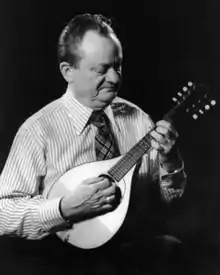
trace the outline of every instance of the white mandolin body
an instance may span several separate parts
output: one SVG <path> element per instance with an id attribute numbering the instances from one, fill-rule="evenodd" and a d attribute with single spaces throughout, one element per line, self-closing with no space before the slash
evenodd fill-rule
<path id="1" fill-rule="evenodd" d="M 121 189 L 122 198 L 118 207 L 113 211 L 103 215 L 74 224 L 72 228 L 64 231 L 57 232 L 57 236 L 63 240 L 77 247 L 85 249 L 89 249 L 98 247 L 104 244 L 114 236 L 121 226 L 126 216 L 129 204 L 132 178 L 135 165 L 124 177 L 124 178 L 115 184 Z M 75 167 L 64 174 L 55 184 L 49 194 L 49 198 L 61 197 L 72 193 L 77 186 L 84 180 L 92 177 L 96 177 L 102 174 L 106 174 L 111 167 L 123 157 L 121 156 L 116 158 L 108 160 L 88 163 Z"/>

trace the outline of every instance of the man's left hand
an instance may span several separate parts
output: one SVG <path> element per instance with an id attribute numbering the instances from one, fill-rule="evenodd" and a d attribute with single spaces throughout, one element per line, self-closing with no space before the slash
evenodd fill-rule
<path id="1" fill-rule="evenodd" d="M 171 123 L 164 120 L 163 120 L 156 122 L 156 129 L 151 132 L 151 136 L 154 138 L 151 141 L 151 146 L 159 151 L 160 155 L 160 162 L 162 166 L 163 167 L 167 170 L 178 169 L 181 164 L 181 159 L 176 145 L 176 141 L 178 137 L 178 133 L 177 132 Z"/>

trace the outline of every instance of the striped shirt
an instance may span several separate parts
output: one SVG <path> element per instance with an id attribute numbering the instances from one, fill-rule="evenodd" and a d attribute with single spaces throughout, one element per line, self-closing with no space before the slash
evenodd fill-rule
<path id="1" fill-rule="evenodd" d="M 29 239 L 39 239 L 49 234 L 56 228 L 65 223 L 59 211 L 59 206 L 60 198 L 47 199 L 48 194 L 53 185 L 65 172 L 74 167 L 87 162 L 95 161 L 95 137 L 97 129 L 94 125 L 87 123 L 93 111 L 79 103 L 73 96 L 72 92 L 68 88 L 65 94 L 61 97 L 50 103 L 26 120 L 21 126 L 16 134 L 3 170 L 0 177 L 0 234 L 20 236 Z M 151 118 L 136 105 L 118 97 L 113 100 L 112 104 L 104 110 L 110 121 L 113 132 L 121 154 L 125 153 L 147 133 L 153 125 Z M 149 179 L 149 175 L 161 185 L 162 195 L 167 200 L 171 199 L 182 194 L 186 183 L 186 178 L 185 173 L 178 174 L 182 171 L 176 173 L 168 174 L 158 165 L 157 150 L 150 150 L 148 154 L 144 155 L 138 174 L 142 178 Z M 167 189 L 168 182 L 170 185 Z"/>

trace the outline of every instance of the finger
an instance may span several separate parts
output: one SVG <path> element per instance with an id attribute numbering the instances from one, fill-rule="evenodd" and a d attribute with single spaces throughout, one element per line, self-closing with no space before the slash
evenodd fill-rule
<path id="1" fill-rule="evenodd" d="M 171 125 L 171 123 L 164 120 L 160 120 L 162 121 L 158 121 L 156 124 L 156 126 L 166 128 L 170 131 L 174 132 L 178 132 L 177 131 L 173 125 L 172 123 Z"/>
<path id="2" fill-rule="evenodd" d="M 157 126 L 159 126 L 167 128 L 171 128 L 172 126 L 170 122 L 163 120 L 161 120 L 157 122 L 156 125 Z"/>
<path id="3" fill-rule="evenodd" d="M 103 204 L 101 207 L 96 210 L 96 213 L 99 215 L 104 214 L 113 210 L 113 205 L 111 204 Z"/>
<path id="4" fill-rule="evenodd" d="M 165 137 L 157 132 L 156 131 L 152 131 L 151 135 L 154 139 L 151 140 L 151 147 L 157 150 L 161 153 L 166 153 L 170 151 L 172 147 L 175 143 L 175 139 L 173 137 L 173 139 L 166 137 Z"/>
<path id="5" fill-rule="evenodd" d="M 161 134 L 156 131 L 153 131 L 150 133 L 151 135 L 155 140 L 156 141 L 160 143 L 162 143 L 163 142 L 165 137 Z"/>
<path id="6" fill-rule="evenodd" d="M 169 130 L 167 128 L 160 126 L 158 126 L 155 131 L 160 134 L 164 136 L 164 137 L 168 134 Z"/>
<path id="7" fill-rule="evenodd" d="M 100 181 L 95 183 L 94 185 L 95 189 L 99 190 L 103 190 L 111 186 L 112 184 L 110 180 L 106 178 L 105 178 Z"/>
<path id="8" fill-rule="evenodd" d="M 178 133 L 177 131 L 172 124 L 166 121 L 162 120 L 160 121 L 158 121 L 156 125 L 157 127 L 156 131 L 164 131 L 162 132 L 163 134 L 165 130 L 162 129 L 167 129 L 167 133 L 168 133 L 171 139 L 172 136 L 176 138 L 178 137 Z"/>
<path id="9" fill-rule="evenodd" d="M 102 177 L 93 177 L 89 178 L 83 181 L 84 184 L 95 184 L 103 181 L 104 178 Z"/>
<path id="10" fill-rule="evenodd" d="M 115 195 L 109 195 L 111 196 L 107 196 L 105 199 L 106 203 L 108 204 L 112 204 L 115 200 Z"/>
<path id="11" fill-rule="evenodd" d="M 94 201 L 91 208 L 97 208 L 101 209 L 104 205 L 113 205 L 116 201 L 116 196 L 114 195 L 105 196 L 101 196 L 101 195 L 100 193 L 97 197 L 96 195 L 95 203 Z"/>
<path id="12" fill-rule="evenodd" d="M 155 141 L 157 140 L 152 139 L 151 142 L 151 147 L 155 149 L 161 151 L 159 150 L 163 150 L 164 149 L 160 146 L 159 142 Z"/>
<path id="13" fill-rule="evenodd" d="M 111 185 L 111 186 L 107 188 L 100 191 L 100 195 L 105 198 L 116 194 L 116 187 L 113 185 Z"/>
<path id="14" fill-rule="evenodd" d="M 169 143 L 173 144 L 175 142 L 176 138 L 173 134 L 166 129 L 161 127 L 158 127 L 156 130 L 156 132 L 160 134 L 161 135 L 160 139 L 159 136 L 157 140 L 158 140 L 158 141 L 161 145 L 165 145 Z"/>
<path id="15" fill-rule="evenodd" d="M 161 127 L 157 127 L 156 130 L 156 132 L 160 134 L 163 137 L 158 141 L 161 143 L 165 143 L 171 141 L 175 141 L 178 136 L 178 133 L 177 132 L 173 132 L 168 129 Z"/>

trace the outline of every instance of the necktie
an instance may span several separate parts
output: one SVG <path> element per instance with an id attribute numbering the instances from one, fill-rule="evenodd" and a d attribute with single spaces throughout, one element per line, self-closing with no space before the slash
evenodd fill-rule
<path id="1" fill-rule="evenodd" d="M 109 122 L 108 118 L 103 111 L 99 112 L 93 112 L 93 113 L 91 117 L 91 123 L 97 127 L 98 129 L 97 133 L 95 137 L 95 143 L 96 157 L 98 161 L 101 160 L 111 159 L 120 155 L 119 151 L 112 133 L 110 129 Z"/>

